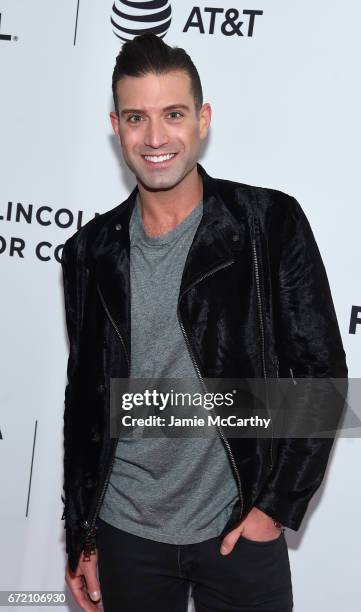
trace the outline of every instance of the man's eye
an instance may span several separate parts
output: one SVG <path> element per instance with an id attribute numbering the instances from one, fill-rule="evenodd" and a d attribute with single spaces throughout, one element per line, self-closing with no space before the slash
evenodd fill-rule
<path id="1" fill-rule="evenodd" d="M 169 117 L 171 117 L 173 119 L 177 119 L 183 116 L 181 112 L 177 111 L 173 111 L 169 113 Z"/>
<path id="2" fill-rule="evenodd" d="M 138 122 L 142 120 L 142 116 L 140 115 L 133 114 L 128 117 L 128 122 L 134 122 L 132 123 Z"/>

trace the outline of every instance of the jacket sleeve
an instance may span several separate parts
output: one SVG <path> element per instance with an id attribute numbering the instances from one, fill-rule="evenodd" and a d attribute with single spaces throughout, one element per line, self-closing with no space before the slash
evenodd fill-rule
<path id="1" fill-rule="evenodd" d="M 79 331 L 80 327 L 79 312 L 79 300 L 77 286 L 77 279 L 76 258 L 73 254 L 73 249 L 71 241 L 69 239 L 63 246 L 61 262 L 63 277 L 64 302 L 66 325 L 69 342 L 69 351 L 67 365 L 67 381 L 65 389 L 64 424 L 64 456 L 63 465 L 64 469 L 63 484 L 63 493 L 62 500 L 64 504 L 63 519 L 65 519 L 65 529 L 74 528 L 74 514 L 72 507 L 70 491 L 71 467 L 69 460 L 71 453 L 72 437 L 71 424 L 71 413 L 74 408 L 74 401 L 76 385 L 77 369 L 79 350 Z M 68 551 L 68 540 L 67 542 L 67 553 Z"/>
<path id="2" fill-rule="evenodd" d="M 288 402 L 288 410 L 298 413 L 294 422 L 299 423 L 300 417 L 310 424 L 316 425 L 315 431 L 322 431 L 322 421 L 326 422 L 331 410 L 334 425 L 341 417 L 345 404 L 348 371 L 341 337 L 326 271 L 314 236 L 308 220 L 299 203 L 293 198 L 289 198 L 281 229 L 279 267 L 276 274 L 276 285 L 274 289 L 276 340 L 281 376 L 292 376 L 297 386 L 297 379 L 310 379 L 298 387 L 303 391 L 295 394 L 294 402 Z M 274 440 L 277 449 L 272 470 L 254 505 L 287 527 L 298 530 L 310 500 L 322 482 L 335 434 L 335 427 L 328 437 L 307 436 L 285 437 Z M 332 378 L 340 378 L 342 393 L 332 383 Z M 329 430 L 326 424 L 324 431 Z"/>

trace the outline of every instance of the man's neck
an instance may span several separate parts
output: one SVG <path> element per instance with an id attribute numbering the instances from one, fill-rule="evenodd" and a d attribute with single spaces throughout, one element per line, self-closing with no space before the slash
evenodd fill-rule
<path id="1" fill-rule="evenodd" d="M 201 199 L 203 194 L 203 185 L 202 180 L 195 167 L 180 183 L 170 190 L 158 191 L 148 191 L 142 184 L 138 183 L 140 206 L 144 229 L 149 236 L 157 237 L 170 231 L 185 219 L 197 205 Z"/>

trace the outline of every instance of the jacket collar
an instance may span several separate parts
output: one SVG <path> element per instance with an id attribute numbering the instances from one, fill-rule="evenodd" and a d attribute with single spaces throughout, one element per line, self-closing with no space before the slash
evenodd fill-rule
<path id="1" fill-rule="evenodd" d="M 187 256 L 183 272 L 180 289 L 180 295 L 197 280 L 218 266 L 239 256 L 247 241 L 244 207 L 234 204 L 235 194 L 231 191 L 227 199 L 227 181 L 220 181 L 209 176 L 200 164 L 196 165 L 203 182 L 203 214 Z M 95 261 L 95 273 L 97 282 L 113 319 L 120 331 L 127 337 L 130 312 L 130 255 L 129 222 L 135 205 L 138 189 L 136 186 L 127 199 L 110 214 L 101 228 L 91 247 L 92 255 Z"/>

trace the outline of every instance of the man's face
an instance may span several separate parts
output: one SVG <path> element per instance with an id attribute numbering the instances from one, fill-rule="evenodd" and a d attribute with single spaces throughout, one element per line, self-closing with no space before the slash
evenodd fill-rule
<path id="1" fill-rule="evenodd" d="M 117 86 L 119 118 L 115 113 L 110 113 L 113 128 L 120 141 L 125 162 L 145 188 L 150 190 L 171 189 L 180 183 L 195 166 L 199 156 L 201 141 L 206 137 L 210 123 L 211 111 L 209 104 L 204 104 L 197 113 L 191 87 L 191 79 L 185 71 L 173 71 L 165 74 L 150 74 L 140 77 L 123 77 Z"/>

